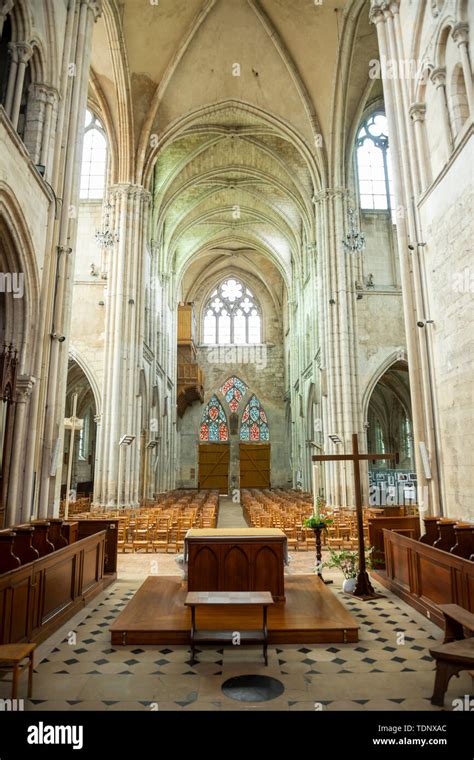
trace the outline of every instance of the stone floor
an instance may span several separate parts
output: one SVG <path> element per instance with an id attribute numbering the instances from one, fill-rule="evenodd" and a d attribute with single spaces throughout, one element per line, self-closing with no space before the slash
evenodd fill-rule
<path id="1" fill-rule="evenodd" d="M 252 647 L 232 648 L 205 647 L 198 656 L 199 663 L 191 665 L 188 647 L 111 646 L 108 628 L 149 573 L 180 574 L 173 555 L 119 555 L 119 580 L 52 637 L 38 647 L 34 684 L 34 699 L 25 701 L 26 710 L 301 710 L 439 710 L 430 704 L 434 678 L 433 662 L 428 651 L 433 642 L 442 637 L 439 629 L 399 599 L 384 590 L 385 598 L 363 603 L 342 593 L 340 576 L 334 571 L 326 574 L 335 580 L 333 590 L 360 624 L 360 640 L 357 644 L 283 645 L 269 647 L 269 666 L 264 668 L 260 649 Z M 274 700 L 253 704 L 239 702 L 224 695 L 220 687 L 226 679 L 239 674 L 260 674 L 272 676 L 282 682 L 285 692 Z M 451 709 L 452 699 L 473 693 L 472 678 L 463 672 L 459 679 L 453 678 L 445 700 L 445 709 Z M 295 552 L 287 572 L 312 572 L 314 561 L 312 553 Z M 10 696 L 10 685 L 0 680 L 0 698 Z M 22 676 L 21 689 L 26 687 L 26 679 Z"/>
<path id="2" fill-rule="evenodd" d="M 217 528 L 244 528 L 248 527 L 243 515 L 242 508 L 240 502 L 235 502 L 229 497 L 220 495 L 219 500 L 219 510 Z"/>

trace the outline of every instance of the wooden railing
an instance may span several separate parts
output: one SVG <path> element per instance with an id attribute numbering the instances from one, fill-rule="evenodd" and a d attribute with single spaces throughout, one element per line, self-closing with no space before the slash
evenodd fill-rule
<path id="1" fill-rule="evenodd" d="M 384 530 L 386 572 L 377 570 L 371 573 L 386 586 L 415 608 L 441 627 L 443 626 L 443 616 L 438 607 L 439 604 L 454 603 L 474 613 L 474 562 L 454 555 L 446 551 L 433 547 L 390 530 Z"/>
<path id="2" fill-rule="evenodd" d="M 115 579 L 116 573 L 106 574 L 104 568 L 106 538 L 107 532 L 102 530 L 37 560 L 0 575 L 0 644 L 16 643 L 26 641 L 42 642 L 75 614 L 95 595 L 101 591 Z"/>

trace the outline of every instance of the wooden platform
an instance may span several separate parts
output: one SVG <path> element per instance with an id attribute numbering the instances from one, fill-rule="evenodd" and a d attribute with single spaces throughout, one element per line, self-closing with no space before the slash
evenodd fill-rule
<path id="1" fill-rule="evenodd" d="M 332 591 L 313 575 L 285 576 L 286 602 L 278 602 L 268 611 L 269 642 L 274 644 L 285 643 L 341 643 L 358 641 L 358 625 L 356 620 L 344 607 Z M 191 617 L 189 609 L 184 606 L 188 583 L 179 577 L 171 576 L 150 576 L 144 582 L 111 627 L 111 641 L 113 645 L 148 644 L 188 644 L 190 640 Z M 224 610 L 212 608 L 196 612 L 198 626 L 211 630 L 230 628 L 234 630 L 258 628 L 261 624 L 261 614 L 246 608 L 228 607 Z"/>

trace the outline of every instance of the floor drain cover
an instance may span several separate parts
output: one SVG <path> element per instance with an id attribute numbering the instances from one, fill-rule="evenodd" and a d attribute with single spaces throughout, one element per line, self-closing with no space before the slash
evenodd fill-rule
<path id="1" fill-rule="evenodd" d="M 244 702 L 261 702 L 274 699 L 280 696 L 284 691 L 284 685 L 278 680 L 271 677 L 259 675 L 242 675 L 226 680 L 222 686 L 222 690 L 227 697 Z"/>

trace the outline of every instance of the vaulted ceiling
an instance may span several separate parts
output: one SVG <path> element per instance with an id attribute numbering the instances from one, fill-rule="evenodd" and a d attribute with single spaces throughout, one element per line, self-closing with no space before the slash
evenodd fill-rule
<path id="1" fill-rule="evenodd" d="M 91 95 L 105 122 L 113 150 L 114 181 L 136 181 L 154 192 L 150 235 L 162 252 L 163 267 L 180 275 L 199 259 L 205 268 L 220 256 L 242 256 L 255 271 L 265 257 L 287 281 L 315 240 L 313 193 L 335 181 L 336 167 L 345 164 L 343 132 L 350 127 L 369 92 L 368 60 L 377 54 L 376 34 L 368 22 L 368 0 L 325 0 L 321 5 L 309 0 L 161 0 L 156 4 L 139 0 L 104 0 L 104 14 L 95 27 L 92 52 Z"/>

